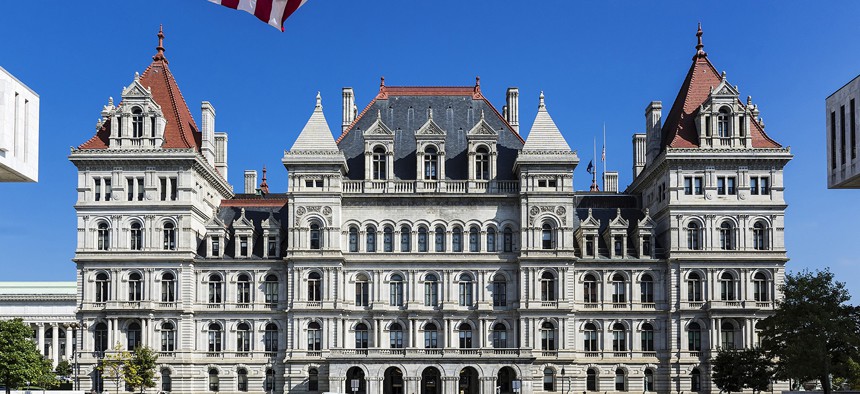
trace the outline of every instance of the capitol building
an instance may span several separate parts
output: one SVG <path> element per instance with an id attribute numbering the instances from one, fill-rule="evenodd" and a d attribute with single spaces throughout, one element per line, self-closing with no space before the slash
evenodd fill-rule
<path id="1" fill-rule="evenodd" d="M 486 97 L 478 79 L 467 87 L 391 86 L 382 79 L 375 97 L 367 104 L 356 103 L 353 88 L 342 89 L 342 119 L 333 132 L 323 113 L 323 98 L 308 97 L 308 120 L 295 141 L 285 141 L 282 162 L 290 178 L 286 192 L 270 192 L 265 172 L 245 171 L 241 191 L 228 184 L 228 134 L 216 130 L 214 104 L 203 101 L 196 121 L 168 65 L 162 35 L 150 66 L 124 83 L 118 102 L 107 100 L 92 138 L 72 150 L 69 159 L 77 169 L 76 331 L 39 322 L 52 336 L 38 335 L 56 360 L 70 355 L 69 346 L 54 339 L 74 337 L 81 389 L 94 392 L 113 389 L 115 382 L 99 373 L 96 365 L 119 344 L 125 349 L 148 345 L 158 353 L 157 390 L 161 392 L 419 394 L 475 394 L 599 392 L 716 393 L 709 361 L 717 349 L 755 346 L 761 320 L 772 312 L 785 271 L 783 168 L 793 155 L 767 134 L 756 105 L 714 67 L 704 49 L 700 28 L 690 67 L 664 117 L 661 101 L 646 102 L 644 132 L 632 135 L 633 181 L 619 189 L 617 173 L 604 173 L 604 191 L 576 191 L 572 177 L 581 159 L 552 118 L 552 96 L 523 97 L 522 116 L 536 119 L 530 130 L 520 130 L 520 91 L 509 87 L 500 110 Z"/>

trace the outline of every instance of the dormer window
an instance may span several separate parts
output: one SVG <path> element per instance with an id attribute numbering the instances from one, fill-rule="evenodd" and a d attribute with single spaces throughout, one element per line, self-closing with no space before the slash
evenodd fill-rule
<path id="1" fill-rule="evenodd" d="M 375 148 L 374 147 L 372 159 L 373 171 L 372 175 L 374 180 L 387 180 L 387 157 L 385 148 L 380 146 Z"/>
<path id="2" fill-rule="evenodd" d="M 438 180 L 438 169 L 439 167 L 437 150 L 434 146 L 429 146 L 425 148 L 424 159 L 424 180 Z"/>
<path id="3" fill-rule="evenodd" d="M 132 110 L 132 138 L 142 138 L 144 130 L 143 125 L 143 115 L 142 111 L 140 107 L 134 107 Z"/>
<path id="4" fill-rule="evenodd" d="M 727 138 L 731 137 L 729 126 L 731 117 L 730 110 L 726 107 L 722 107 L 719 111 L 717 120 L 717 124 L 718 136 L 721 138 Z"/>
<path id="5" fill-rule="evenodd" d="M 490 180 L 489 161 L 489 153 L 486 147 L 481 146 L 476 150 L 475 159 L 475 180 Z"/>
<path id="6" fill-rule="evenodd" d="M 220 256 L 220 237 L 218 236 L 212 236 L 211 239 L 211 257 L 216 257 Z"/>

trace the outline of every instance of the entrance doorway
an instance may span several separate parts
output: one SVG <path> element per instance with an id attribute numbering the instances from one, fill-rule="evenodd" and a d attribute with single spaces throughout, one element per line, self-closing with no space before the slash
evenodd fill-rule
<path id="1" fill-rule="evenodd" d="M 404 394 L 404 389 L 403 374 L 401 370 L 396 367 L 390 367 L 384 372 L 383 389 L 383 394 Z"/>
<path id="2" fill-rule="evenodd" d="M 356 394 L 366 394 L 367 391 L 364 371 L 358 367 L 352 367 L 347 371 L 345 385 L 345 393 Z"/>
<path id="3" fill-rule="evenodd" d="M 499 394 L 513 394 L 514 392 L 513 383 L 516 378 L 516 372 L 512 368 L 508 367 L 503 367 L 499 372 L 497 378 L 497 386 Z"/>
<path id="4" fill-rule="evenodd" d="M 442 390 L 441 387 L 440 374 L 439 370 L 434 367 L 429 367 L 424 369 L 422 373 L 421 388 L 421 394 L 441 394 Z"/>
<path id="5" fill-rule="evenodd" d="M 470 367 L 466 367 L 461 370 L 459 374 L 459 394 L 480 394 L 480 387 L 478 373 L 474 368 Z"/>

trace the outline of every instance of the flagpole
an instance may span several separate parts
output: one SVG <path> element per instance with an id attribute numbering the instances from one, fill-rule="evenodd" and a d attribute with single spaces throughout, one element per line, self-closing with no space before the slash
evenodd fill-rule
<path id="1" fill-rule="evenodd" d="M 605 122 L 604 120 L 603 127 L 603 141 L 602 156 L 603 170 L 603 174 L 604 190 L 606 190 L 606 180 L 605 176 L 606 172 L 606 135 Z"/>

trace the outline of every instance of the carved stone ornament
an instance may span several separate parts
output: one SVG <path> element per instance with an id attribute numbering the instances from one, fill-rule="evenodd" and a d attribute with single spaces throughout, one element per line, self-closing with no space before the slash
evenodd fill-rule
<path id="1" fill-rule="evenodd" d="M 301 216 L 305 214 L 306 211 L 305 208 L 300 206 L 296 210 L 296 214 L 297 216 Z"/>
<path id="2" fill-rule="evenodd" d="M 328 206 L 324 206 L 322 210 L 323 215 L 327 216 L 331 215 L 332 211 L 330 207 Z"/>
<path id="3" fill-rule="evenodd" d="M 538 214 L 540 211 L 540 209 L 536 206 L 532 206 L 529 212 L 530 216 L 534 216 Z"/>
<path id="4" fill-rule="evenodd" d="M 558 206 L 555 211 L 556 215 L 560 216 L 561 217 L 565 215 L 566 213 L 566 209 L 562 206 Z"/>

